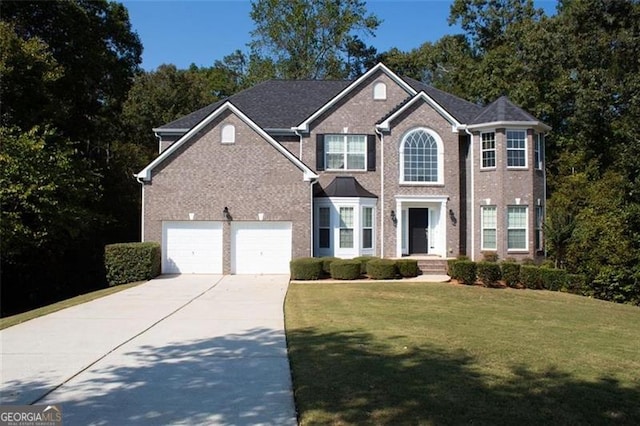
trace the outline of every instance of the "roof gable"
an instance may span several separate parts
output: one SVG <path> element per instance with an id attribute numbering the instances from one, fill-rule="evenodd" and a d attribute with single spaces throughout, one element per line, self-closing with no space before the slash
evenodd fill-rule
<path id="1" fill-rule="evenodd" d="M 246 124 L 251 128 L 302 171 L 304 176 L 304 180 L 310 180 L 318 177 L 312 170 L 290 152 L 274 139 L 270 135 L 230 102 L 226 101 L 194 126 L 185 134 L 168 148 L 134 177 L 140 180 L 147 181 L 151 181 L 151 171 L 169 157 L 185 143 L 192 138 L 218 116 L 228 110 L 240 118 Z"/>
<path id="2" fill-rule="evenodd" d="M 377 124 L 376 127 L 382 131 L 386 131 L 390 129 L 392 121 L 417 102 L 423 101 L 429 105 L 435 110 L 452 125 L 452 131 L 456 132 L 461 123 L 437 102 L 425 92 L 421 91 L 413 97 L 401 104 Z"/>

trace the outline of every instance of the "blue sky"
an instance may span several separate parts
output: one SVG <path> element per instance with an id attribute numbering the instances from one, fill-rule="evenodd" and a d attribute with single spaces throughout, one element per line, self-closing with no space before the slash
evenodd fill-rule
<path id="1" fill-rule="evenodd" d="M 211 66 L 215 60 L 220 59 L 238 49 L 246 51 L 254 23 L 249 16 L 251 5 L 249 0 L 130 0 L 122 2 L 129 11 L 132 28 L 138 33 L 144 46 L 142 67 L 146 70 L 152 70 L 164 63 L 173 63 L 179 68 L 185 68 L 194 63 L 199 66 Z M 449 26 L 447 22 L 451 0 L 368 0 L 367 10 L 377 15 L 383 21 L 374 38 L 363 38 L 365 43 L 375 46 L 380 53 L 394 47 L 407 51 L 427 41 L 436 41 L 444 35 L 459 33 L 459 28 Z M 544 8 L 547 14 L 554 14 L 556 0 L 535 0 L 535 6 Z"/>

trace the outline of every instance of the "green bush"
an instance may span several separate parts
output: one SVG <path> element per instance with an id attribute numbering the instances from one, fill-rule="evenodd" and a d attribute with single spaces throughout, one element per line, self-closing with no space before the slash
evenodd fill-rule
<path id="1" fill-rule="evenodd" d="M 399 274 L 403 277 L 409 278 L 410 277 L 417 277 L 419 274 L 418 262 L 414 259 L 400 259 L 396 261 L 397 269 Z"/>
<path id="2" fill-rule="evenodd" d="M 542 289 L 542 283 L 540 271 L 539 267 L 531 265 L 522 265 L 520 269 L 520 281 L 526 288 L 533 289 Z"/>
<path id="3" fill-rule="evenodd" d="M 467 260 L 462 260 L 455 263 L 456 274 L 461 282 L 468 285 L 472 285 L 475 283 L 477 275 L 477 267 L 475 262 Z"/>
<path id="4" fill-rule="evenodd" d="M 541 284 L 542 282 L 542 288 L 553 291 L 559 291 L 567 286 L 568 278 L 568 273 L 564 270 L 552 268 L 542 267 L 539 269 Z"/>
<path id="5" fill-rule="evenodd" d="M 453 279 L 459 279 L 459 277 L 457 273 L 456 264 L 459 260 L 457 259 L 448 259 L 447 262 L 447 272 L 449 276 Z"/>
<path id="6" fill-rule="evenodd" d="M 316 280 L 322 277 L 323 273 L 323 262 L 322 258 L 305 257 L 307 258 L 298 258 L 290 261 L 290 271 L 292 280 Z"/>
<path id="7" fill-rule="evenodd" d="M 489 262 L 494 262 L 494 263 L 498 261 L 498 255 L 496 252 L 490 251 L 488 252 L 482 252 L 484 261 Z"/>
<path id="8" fill-rule="evenodd" d="M 107 282 L 109 286 L 151 279 L 159 275 L 161 271 L 161 251 L 160 244 L 151 242 L 146 242 L 142 243 L 125 243 L 113 244 L 105 246 L 105 256 L 104 258 Z"/>
<path id="9" fill-rule="evenodd" d="M 492 286 L 496 284 L 501 278 L 501 270 L 499 265 L 493 261 L 482 261 L 477 264 L 477 275 L 479 279 L 483 282 L 485 286 Z"/>
<path id="10" fill-rule="evenodd" d="M 340 260 L 339 258 L 335 257 L 334 257 L 327 256 L 319 258 L 322 260 L 322 269 L 324 273 L 325 276 L 329 276 L 331 275 L 331 271 L 330 267 L 332 262 L 336 260 Z"/>
<path id="11" fill-rule="evenodd" d="M 591 283 L 589 293 L 597 298 L 622 303 L 628 303 L 640 305 L 640 271 L 632 271 L 630 268 L 607 266 L 602 268 Z"/>
<path id="12" fill-rule="evenodd" d="M 375 259 L 367 262 L 367 273 L 371 279 L 392 279 L 396 278 L 397 274 L 397 266 L 395 260 L 385 259 Z"/>
<path id="13" fill-rule="evenodd" d="M 331 278 L 339 280 L 351 280 L 358 279 L 361 274 L 361 262 L 354 260 L 336 260 L 331 263 L 330 269 L 331 271 Z"/>
<path id="14" fill-rule="evenodd" d="M 359 261 L 361 264 L 361 274 L 366 274 L 366 267 L 368 262 L 372 260 L 377 258 L 373 256 L 359 256 L 361 257 L 356 257 L 351 260 Z"/>
<path id="15" fill-rule="evenodd" d="M 584 295 L 586 290 L 587 277 L 583 274 L 568 274 L 567 280 L 567 284 L 565 290 L 568 292 L 575 294 L 579 294 Z"/>
<path id="16" fill-rule="evenodd" d="M 510 261 L 505 261 L 501 263 L 501 270 L 503 279 L 509 287 L 515 287 L 520 281 L 520 271 L 521 267 L 518 263 Z"/>

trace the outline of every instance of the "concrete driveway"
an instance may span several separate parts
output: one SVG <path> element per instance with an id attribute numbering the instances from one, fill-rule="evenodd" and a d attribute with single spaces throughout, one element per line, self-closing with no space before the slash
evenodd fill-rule
<path id="1" fill-rule="evenodd" d="M 59 404 L 65 424 L 233 424 L 296 425 L 296 419 L 284 332 L 283 303 L 289 276 L 238 276 L 183 275 L 164 276 L 133 288 L 0 331 L 1 353 L 1 404 Z"/>

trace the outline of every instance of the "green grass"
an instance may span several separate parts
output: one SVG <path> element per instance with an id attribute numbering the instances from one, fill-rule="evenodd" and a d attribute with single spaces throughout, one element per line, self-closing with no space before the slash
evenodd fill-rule
<path id="1" fill-rule="evenodd" d="M 291 283 L 285 305 L 286 326 L 296 403 L 302 425 L 329 424 L 425 424 L 524 425 L 561 424 L 640 424 L 640 309 L 563 293 L 506 289 L 502 290 L 444 284 L 399 283 L 306 284 Z"/>
<path id="2" fill-rule="evenodd" d="M 76 305 L 84 303 L 136 286 L 147 281 L 140 281 L 127 284 L 114 286 L 81 295 L 32 310 L 11 316 L 0 318 L 0 330 L 42 316 Z"/>

